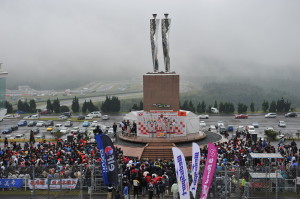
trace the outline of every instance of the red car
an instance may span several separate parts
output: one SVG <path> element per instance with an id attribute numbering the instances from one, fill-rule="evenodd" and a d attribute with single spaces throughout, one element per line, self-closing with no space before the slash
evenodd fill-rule
<path id="1" fill-rule="evenodd" d="M 235 118 L 236 119 L 247 119 L 248 117 L 248 115 L 244 114 L 238 114 L 240 115 L 236 115 Z"/>

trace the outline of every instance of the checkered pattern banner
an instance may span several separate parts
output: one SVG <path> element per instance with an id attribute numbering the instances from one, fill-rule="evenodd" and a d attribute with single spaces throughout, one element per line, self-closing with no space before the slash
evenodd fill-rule
<path id="1" fill-rule="evenodd" d="M 139 112 L 138 114 L 137 129 L 137 135 L 140 136 L 149 136 L 152 134 L 157 134 L 157 137 L 163 137 L 167 135 L 168 134 L 172 134 L 175 136 L 181 136 L 186 135 L 186 115 L 181 112 L 173 111 L 152 111 L 148 112 Z"/>

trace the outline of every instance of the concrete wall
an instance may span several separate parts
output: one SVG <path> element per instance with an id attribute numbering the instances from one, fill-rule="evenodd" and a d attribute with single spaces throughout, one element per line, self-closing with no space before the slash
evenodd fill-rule
<path id="1" fill-rule="evenodd" d="M 157 110 L 169 110 L 178 111 L 180 107 L 179 106 L 179 75 L 175 74 L 160 74 L 155 73 L 151 74 L 145 74 L 143 77 L 143 95 L 144 107 L 144 111 Z M 164 105 L 170 105 L 170 107 L 161 107 L 153 105 L 153 104 Z"/>

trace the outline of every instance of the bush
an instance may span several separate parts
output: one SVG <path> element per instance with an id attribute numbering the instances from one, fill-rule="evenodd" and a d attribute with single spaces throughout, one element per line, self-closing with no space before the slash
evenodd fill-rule
<path id="1" fill-rule="evenodd" d="M 271 139 L 269 140 L 276 140 L 276 136 L 279 134 L 275 131 L 273 130 L 265 130 L 265 135 L 269 138 Z"/>

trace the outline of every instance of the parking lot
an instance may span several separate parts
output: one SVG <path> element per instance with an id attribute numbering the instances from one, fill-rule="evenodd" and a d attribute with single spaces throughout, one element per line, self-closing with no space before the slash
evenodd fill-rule
<path id="1" fill-rule="evenodd" d="M 284 115 L 279 115 L 275 118 L 265 118 L 263 114 L 258 114 L 254 115 L 249 115 L 249 119 L 234 119 L 234 115 L 228 116 L 210 115 L 209 119 L 200 119 L 206 123 L 205 130 L 211 125 L 217 125 L 218 121 L 222 121 L 225 126 L 233 125 L 235 131 L 238 126 L 243 126 L 252 125 L 252 122 L 258 122 L 259 128 L 255 129 L 257 133 L 263 134 L 265 129 L 271 127 L 276 131 L 281 131 L 281 134 L 283 134 L 287 137 L 297 137 L 297 133 L 300 128 L 300 118 L 285 118 Z M 100 118 L 94 118 L 90 121 L 98 121 L 99 124 L 104 125 L 111 128 L 114 122 L 118 123 L 122 121 L 124 114 L 116 114 L 118 115 L 113 115 L 107 120 L 103 120 Z M 18 128 L 19 129 L 7 135 L 11 138 L 15 138 L 17 135 L 24 134 L 25 138 L 29 138 L 30 130 L 34 127 L 22 126 Z M 15 126 L 23 117 L 12 119 L 4 119 L 0 124 L 0 129 L 1 131 L 7 127 Z M 40 127 L 40 133 L 35 136 L 40 137 L 45 136 L 45 138 L 53 138 L 49 131 L 46 130 L 46 127 Z M 64 124 L 66 120 L 58 120 L 58 116 L 52 116 L 54 121 L 54 125 L 59 124 L 65 125 Z M 73 122 L 73 127 L 81 127 L 83 121 L 79 121 L 77 122 Z M 279 121 L 285 121 L 287 127 L 283 128 L 278 126 Z M 36 121 L 44 120 L 42 118 L 49 118 L 49 116 L 43 116 Z M 0 134 L 1 138 L 8 136 L 5 134 Z M 63 135 L 62 139 L 66 139 L 67 135 Z M 88 130 L 92 129 L 88 126 Z M 77 118 L 77 115 L 72 117 Z M 72 127 L 69 128 L 72 129 Z"/>
<path id="2" fill-rule="evenodd" d="M 23 126 L 19 126 L 17 130 L 9 134 L 0 134 L 1 138 L 7 137 L 10 138 L 14 138 L 18 135 L 20 135 L 24 134 L 24 138 L 29 138 L 31 129 L 33 129 L 33 127 Z M 121 122 L 123 118 L 123 114 L 119 114 L 117 115 L 113 115 L 107 120 L 103 120 L 100 118 L 94 118 L 89 122 L 96 121 L 100 124 L 107 127 L 107 128 L 112 127 L 113 123 L 116 122 Z M 22 115 L 20 118 L 13 118 L 5 119 L 1 122 L 0 123 L 0 131 L 8 127 L 16 126 L 20 120 L 24 120 L 23 119 Z M 51 131 L 47 131 L 47 127 L 39 127 L 40 131 L 40 133 L 36 134 L 35 137 L 37 138 L 42 137 L 49 138 L 53 138 L 53 137 L 50 132 Z M 67 120 L 60 120 L 59 121 L 58 116 L 42 116 L 37 120 L 34 121 L 46 121 L 42 119 L 44 118 L 48 118 L 46 119 L 52 118 L 54 121 L 54 126 L 57 125 L 61 124 L 63 126 Z M 83 121 L 74 121 L 72 127 L 69 127 L 70 131 L 73 127 L 82 127 L 82 123 L 86 120 L 81 120 Z M 66 137 L 70 134 L 66 134 L 66 135 L 62 136 L 62 139 L 66 139 Z M 90 131 L 92 127 L 90 127 L 92 126 L 88 127 L 88 131 Z M 73 118 L 77 118 L 77 116 L 73 116 Z M 25 120 L 29 122 L 33 120 Z M 3 143 L 0 143 L 1 147 Z"/>

